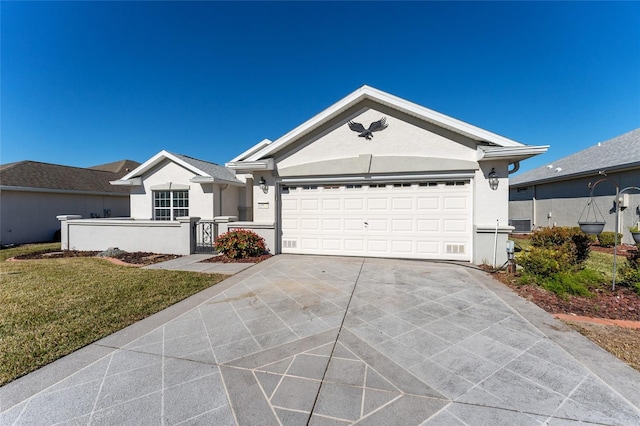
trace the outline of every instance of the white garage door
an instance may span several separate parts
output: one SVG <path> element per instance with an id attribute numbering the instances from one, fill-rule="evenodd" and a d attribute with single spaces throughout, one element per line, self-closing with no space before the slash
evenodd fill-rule
<path id="1" fill-rule="evenodd" d="M 348 185 L 301 185 L 281 186 L 282 253 L 318 254 L 429 259 L 471 260 L 471 191 L 469 181 L 450 182 L 403 183 Z"/>

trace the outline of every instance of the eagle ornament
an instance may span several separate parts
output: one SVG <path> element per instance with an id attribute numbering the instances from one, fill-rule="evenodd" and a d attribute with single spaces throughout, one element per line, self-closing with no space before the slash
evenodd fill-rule
<path id="1" fill-rule="evenodd" d="M 348 125 L 351 130 L 359 133 L 358 137 L 363 137 L 368 140 L 372 140 L 373 136 L 372 132 L 381 131 L 387 128 L 389 124 L 386 124 L 386 118 L 382 117 L 381 119 L 377 121 L 370 124 L 368 129 L 365 129 L 363 125 L 359 123 L 351 121 L 348 122 Z"/>

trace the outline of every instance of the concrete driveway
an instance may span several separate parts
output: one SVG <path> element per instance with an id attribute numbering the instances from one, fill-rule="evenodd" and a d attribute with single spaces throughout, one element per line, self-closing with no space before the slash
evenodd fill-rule
<path id="1" fill-rule="evenodd" d="M 513 425 L 640 424 L 640 374 L 475 268 L 452 264 L 394 260 L 280 255 L 250 268 L 181 303 L 102 340 L 0 389 L 0 425 L 75 424 L 343 425 L 350 424 L 393 425 Z"/>

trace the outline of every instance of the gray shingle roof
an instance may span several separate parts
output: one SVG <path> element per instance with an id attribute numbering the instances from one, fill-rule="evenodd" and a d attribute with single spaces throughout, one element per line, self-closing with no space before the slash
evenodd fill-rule
<path id="1" fill-rule="evenodd" d="M 44 163 L 27 160 L 3 165 L 0 166 L 0 185 L 5 186 L 54 190 L 106 193 L 118 193 L 129 194 L 129 188 L 123 187 L 117 187 L 110 185 L 110 181 L 119 179 L 123 175 L 114 172 Z"/>
<path id="2" fill-rule="evenodd" d="M 115 173 L 121 177 L 122 177 L 132 170 L 133 170 L 141 164 L 132 160 L 125 160 L 127 159 L 118 161 L 89 167 L 89 169 L 108 171 Z"/>
<path id="3" fill-rule="evenodd" d="M 640 128 L 638 128 L 609 140 L 605 141 L 561 159 L 521 174 L 510 179 L 510 186 L 519 186 L 544 181 L 553 181 L 576 177 L 585 174 L 596 173 L 601 170 L 610 171 L 626 168 L 640 167 Z"/>
<path id="4" fill-rule="evenodd" d="M 240 182 L 236 177 L 235 173 L 232 170 L 220 165 L 189 157 L 181 154 L 171 153 L 173 155 L 204 172 L 210 176 L 216 179 L 220 179 L 233 182 Z"/>

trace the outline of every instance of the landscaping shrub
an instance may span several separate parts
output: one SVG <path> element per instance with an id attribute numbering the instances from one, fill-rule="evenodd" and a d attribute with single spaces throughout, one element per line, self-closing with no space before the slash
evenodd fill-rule
<path id="1" fill-rule="evenodd" d="M 603 278 L 598 272 L 591 270 L 582 270 L 575 272 L 561 272 L 543 279 L 541 283 L 542 287 L 562 297 L 569 295 L 586 296 L 593 296 L 588 287 L 599 284 Z"/>
<path id="2" fill-rule="evenodd" d="M 607 231 L 608 232 L 603 232 L 597 236 L 600 245 L 602 247 L 613 247 L 615 243 L 615 234 L 616 233 Z M 618 243 L 620 242 L 622 238 L 622 234 L 618 234 Z"/>
<path id="3" fill-rule="evenodd" d="M 218 252 L 230 258 L 235 259 L 261 256 L 265 253 L 266 245 L 265 247 L 264 239 L 252 231 L 243 229 L 237 229 L 225 233 L 219 236 L 214 246 Z"/>
<path id="4" fill-rule="evenodd" d="M 552 228 L 543 228 L 533 232 L 530 239 L 532 246 L 536 247 L 556 250 L 567 254 L 567 259 L 562 259 L 569 263 L 567 266 L 568 269 L 580 268 L 589 256 L 590 250 L 590 246 L 593 241 L 593 237 L 583 233 L 578 227 L 554 227 Z"/>
<path id="5" fill-rule="evenodd" d="M 619 268 L 620 277 L 620 284 L 634 288 L 637 293 L 640 294 L 640 244 L 638 244 L 638 250 L 630 251 L 627 255 L 627 262 Z"/>
<path id="6" fill-rule="evenodd" d="M 589 256 L 590 246 L 595 239 L 581 232 L 579 228 L 561 227 L 553 228 L 542 228 L 532 233 L 530 238 L 531 246 L 530 250 L 521 254 L 518 259 L 518 263 L 522 266 L 523 270 L 520 280 L 522 284 L 537 284 L 550 291 L 564 297 L 568 294 L 586 296 L 592 295 L 588 288 L 595 284 L 599 284 L 602 278 L 599 272 L 583 269 L 583 265 Z"/>

